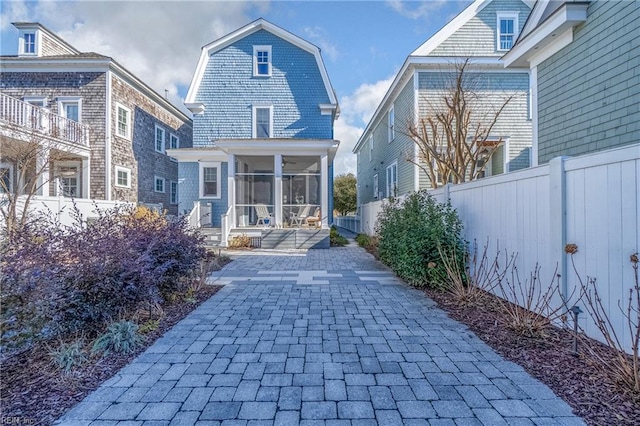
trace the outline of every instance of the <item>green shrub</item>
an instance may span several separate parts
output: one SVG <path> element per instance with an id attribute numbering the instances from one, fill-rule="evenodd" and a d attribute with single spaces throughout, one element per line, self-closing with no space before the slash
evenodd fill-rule
<path id="1" fill-rule="evenodd" d="M 130 353 L 140 346 L 144 340 L 142 336 L 138 332 L 138 325 L 130 321 L 122 320 L 110 325 L 105 333 L 100 336 L 94 341 L 92 349 L 92 354 L 103 353 L 105 356 L 112 352 L 119 353 Z"/>
<path id="2" fill-rule="evenodd" d="M 365 234 L 358 234 L 355 239 L 359 246 L 365 248 L 370 245 L 371 238 L 369 235 Z"/>
<path id="3" fill-rule="evenodd" d="M 85 343 L 84 340 L 77 340 L 70 343 L 62 343 L 56 348 L 50 350 L 49 353 L 55 366 L 64 371 L 64 373 L 69 374 L 74 368 L 83 364 L 88 358 L 84 350 Z"/>
<path id="4" fill-rule="evenodd" d="M 381 260 L 394 270 L 396 274 L 413 285 L 420 287 L 425 286 L 441 289 L 446 285 L 446 270 L 440 259 L 439 249 L 451 253 L 457 253 L 456 260 L 460 264 L 460 268 L 464 269 L 464 242 L 461 236 L 463 226 L 455 210 L 448 204 L 441 204 L 425 191 L 411 193 L 401 204 L 397 199 L 384 204 L 378 219 L 377 231 L 379 238 L 378 254 Z"/>
<path id="5" fill-rule="evenodd" d="M 348 244 L 348 240 L 339 234 L 336 227 L 334 226 L 333 225 L 330 229 L 330 245 L 340 247 L 344 246 Z"/>

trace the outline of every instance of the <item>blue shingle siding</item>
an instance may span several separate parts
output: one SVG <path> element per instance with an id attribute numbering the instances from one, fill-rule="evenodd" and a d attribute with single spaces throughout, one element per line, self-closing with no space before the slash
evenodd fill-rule
<path id="1" fill-rule="evenodd" d="M 199 180 L 199 164 L 196 162 L 180 162 L 178 165 L 179 170 L 178 191 L 179 203 L 178 210 L 181 214 L 190 212 L 193 209 L 194 201 L 199 201 L 202 203 L 210 203 L 212 207 L 211 222 L 212 226 L 217 227 L 221 227 L 221 215 L 226 213 L 228 206 L 228 163 L 224 162 L 221 165 L 221 199 L 200 199 L 199 194 L 200 189 Z"/>
<path id="2" fill-rule="evenodd" d="M 502 12 L 517 12 L 519 31 L 521 31 L 531 10 L 525 3 L 519 0 L 494 0 L 489 4 L 431 52 L 428 56 L 455 56 L 459 57 L 474 56 L 501 56 L 506 52 L 497 50 L 497 13 Z"/>
<path id="3" fill-rule="evenodd" d="M 532 137 L 532 124 L 528 117 L 529 111 L 529 73 L 497 72 L 486 73 L 467 73 L 469 85 L 481 100 L 479 104 L 482 108 L 476 108 L 481 114 L 473 122 L 478 122 L 484 117 L 491 119 L 494 115 L 494 111 L 504 104 L 508 97 L 513 97 L 503 111 L 491 132 L 492 136 L 501 137 L 508 142 L 508 158 L 509 172 L 529 167 L 530 163 L 529 153 Z M 427 72 L 419 72 L 419 112 L 421 117 L 429 113 L 429 107 L 434 104 L 441 95 L 443 88 L 448 87 L 453 75 L 445 73 Z M 425 173 L 420 171 L 420 188 L 431 188 L 430 182 Z"/>
<path id="4" fill-rule="evenodd" d="M 589 4 L 587 12 L 587 21 L 574 29 L 574 41 L 538 66 L 539 163 L 545 163 L 559 155 L 576 155 L 640 142 L 640 47 L 640 2 L 596 1 Z"/>
<path id="5" fill-rule="evenodd" d="M 321 115 L 319 105 L 330 101 L 314 55 L 301 49 L 265 30 L 260 30 L 212 54 L 207 65 L 196 100 L 205 104 L 205 113 L 194 116 L 194 146 L 211 146 L 211 140 L 226 138 L 252 138 L 252 104 L 273 104 L 273 138 L 313 138 L 332 139 L 332 115 Z M 272 46 L 272 75 L 268 77 L 253 77 L 253 48 L 256 44 Z"/>

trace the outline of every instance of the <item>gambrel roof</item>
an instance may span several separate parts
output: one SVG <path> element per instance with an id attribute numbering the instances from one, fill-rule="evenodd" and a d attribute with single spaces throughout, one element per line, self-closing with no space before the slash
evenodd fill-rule
<path id="1" fill-rule="evenodd" d="M 321 55 L 320 48 L 309 42 L 261 18 L 229 34 L 202 47 L 201 55 L 193 78 L 190 85 L 185 101 L 185 105 L 194 112 L 204 107 L 195 100 L 210 57 L 214 53 L 223 49 L 241 39 L 261 30 L 267 31 L 301 49 L 310 53 L 315 57 L 330 103 L 325 107 L 336 110 L 336 116 L 338 112 L 338 104 L 336 96 L 331 84 Z"/>

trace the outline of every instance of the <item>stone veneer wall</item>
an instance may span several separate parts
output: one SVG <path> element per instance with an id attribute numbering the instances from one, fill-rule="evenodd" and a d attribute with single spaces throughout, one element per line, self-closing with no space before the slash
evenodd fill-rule
<path id="1" fill-rule="evenodd" d="M 7 95 L 20 99 L 26 96 L 40 96 L 48 98 L 46 107 L 54 113 L 59 114 L 57 100 L 61 96 L 76 96 L 81 98 L 81 122 L 89 126 L 89 141 L 91 149 L 91 172 L 90 197 L 101 200 L 105 199 L 105 147 L 106 73 L 102 72 L 2 72 L 0 76 L 0 90 Z M 50 193 L 54 193 L 52 187 Z"/>
<path id="2" fill-rule="evenodd" d="M 178 163 L 170 159 L 166 154 L 155 151 L 155 125 L 165 128 L 165 149 L 169 149 L 170 133 L 179 137 L 180 148 L 192 147 L 192 125 L 190 121 L 180 118 L 124 81 L 114 73 L 112 77 L 111 132 L 112 136 L 111 153 L 112 162 L 111 173 L 113 198 L 153 204 L 161 203 L 170 214 L 178 214 L 178 204 L 170 204 L 170 181 L 178 182 Z M 117 102 L 132 111 L 132 140 L 130 141 L 117 135 L 116 131 L 117 121 Z M 121 166 L 131 169 L 132 184 L 130 189 L 115 186 L 115 166 Z M 165 178 L 165 193 L 155 192 L 155 176 Z"/>

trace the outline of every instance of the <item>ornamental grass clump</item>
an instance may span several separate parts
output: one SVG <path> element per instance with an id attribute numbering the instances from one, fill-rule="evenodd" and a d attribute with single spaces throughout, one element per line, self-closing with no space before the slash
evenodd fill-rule
<path id="1" fill-rule="evenodd" d="M 446 268 L 441 259 L 440 250 L 454 255 L 453 260 L 459 270 L 464 270 L 465 243 L 461 236 L 463 225 L 451 205 L 438 203 L 432 196 L 425 191 L 410 193 L 402 203 L 396 199 L 384 204 L 379 216 L 376 230 L 379 237 L 378 253 L 381 261 L 393 269 L 396 274 L 415 286 L 442 289 L 446 287 L 448 278 Z"/>

